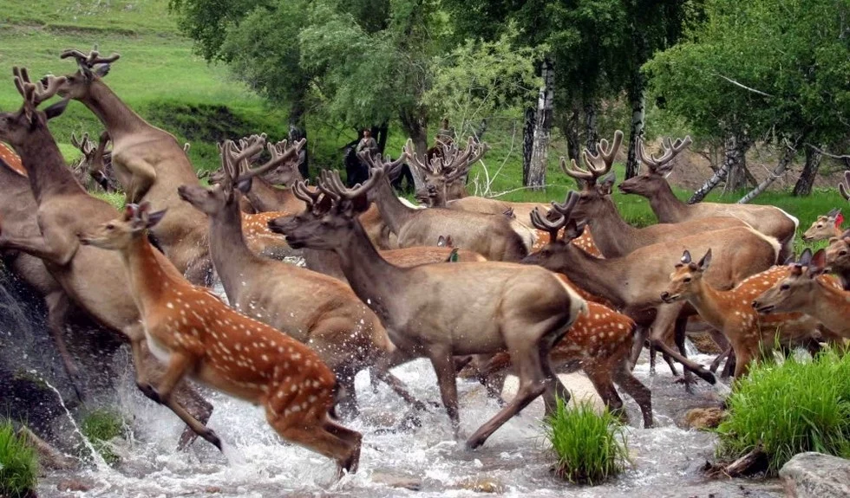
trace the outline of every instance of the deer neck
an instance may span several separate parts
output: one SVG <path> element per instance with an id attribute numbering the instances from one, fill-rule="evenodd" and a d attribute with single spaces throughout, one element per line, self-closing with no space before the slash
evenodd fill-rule
<path id="1" fill-rule="evenodd" d="M 598 202 L 604 203 L 604 207 L 598 215 L 589 219 L 588 224 L 592 231 L 594 242 L 606 258 L 623 256 L 634 250 L 633 243 L 639 234 L 639 230 L 633 227 L 623 220 L 610 198 L 607 197 Z"/>
<path id="2" fill-rule="evenodd" d="M 389 227 L 391 231 L 398 235 L 401 229 L 415 214 L 414 210 L 404 205 L 396 196 L 388 179 L 384 177 L 378 183 L 375 200 L 382 218 Z"/>
<path id="3" fill-rule="evenodd" d="M 820 281 L 816 283 L 816 288 L 813 297 L 807 305 L 799 310 L 816 318 L 832 331 L 840 333 L 846 330 L 850 330 L 850 322 L 847 317 L 850 317 L 850 293 L 838 289 L 827 283 Z"/>
<path id="4" fill-rule="evenodd" d="M 734 306 L 740 304 L 733 299 L 730 307 L 730 302 L 729 292 L 720 291 L 714 288 L 703 280 L 701 278 L 697 284 L 697 290 L 689 296 L 687 300 L 691 303 L 699 314 L 707 323 L 720 330 L 724 329 L 725 318 L 734 312 Z"/>
<path id="5" fill-rule="evenodd" d="M 648 199 L 651 207 L 657 218 L 659 223 L 676 223 L 682 221 L 687 218 L 690 206 L 678 199 L 673 192 L 668 182 L 664 179 L 661 179 L 662 184 L 657 193 Z"/>
<path id="6" fill-rule="evenodd" d="M 623 283 L 627 281 L 625 276 L 628 268 L 620 258 L 602 259 L 591 256 L 570 242 L 564 249 L 566 257 L 558 264 L 558 268 L 549 268 L 566 275 L 572 282 L 581 282 L 581 287 L 592 294 L 606 298 L 619 308 L 627 307 L 632 301 L 628 286 Z"/>
<path id="7" fill-rule="evenodd" d="M 266 180 L 258 176 L 252 179 L 251 190 L 246 194 L 253 207 L 260 212 L 279 211 L 284 210 L 284 206 L 288 201 L 286 194 L 288 192 L 277 188 L 272 185 Z M 289 192 L 290 197 L 294 197 L 293 193 Z"/>
<path id="8" fill-rule="evenodd" d="M 34 132 L 35 136 L 21 144 L 17 149 L 26 169 L 33 195 L 38 203 L 52 195 L 72 194 L 74 193 L 85 194 L 84 190 L 77 181 L 72 172 L 66 165 L 55 141 L 46 127 L 40 125 Z"/>
<path id="9" fill-rule="evenodd" d="M 351 287 L 360 299 L 383 320 L 390 319 L 388 309 L 394 299 L 398 301 L 398 289 L 403 288 L 405 284 L 405 270 L 394 266 L 382 258 L 371 242 L 359 221 L 355 219 L 355 225 L 348 239 L 335 251 L 339 258 L 340 266 Z"/>
<path id="10" fill-rule="evenodd" d="M 158 257 L 158 253 L 149 242 L 146 235 L 136 235 L 132 241 L 121 253 L 124 260 L 135 301 L 143 315 L 150 313 L 159 306 L 168 304 L 162 302 L 167 294 L 189 285 L 178 271 L 162 257 Z"/>
<path id="11" fill-rule="evenodd" d="M 130 108 L 105 84 L 101 80 L 96 80 L 91 83 L 91 88 L 87 95 L 79 100 L 97 116 L 107 129 L 113 142 L 124 136 L 142 131 L 152 127 Z"/>
<path id="12" fill-rule="evenodd" d="M 261 260 L 248 247 L 245 241 L 242 226 L 242 215 L 239 208 L 239 198 L 238 193 L 234 193 L 234 199 L 215 214 L 210 217 L 210 251 L 212 260 L 229 300 L 235 301 L 238 295 L 238 291 L 243 288 L 247 278 L 246 273 L 252 263 L 256 263 Z"/>

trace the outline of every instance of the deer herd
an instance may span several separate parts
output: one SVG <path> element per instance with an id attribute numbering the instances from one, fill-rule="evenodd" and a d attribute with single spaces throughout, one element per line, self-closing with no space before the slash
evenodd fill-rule
<path id="1" fill-rule="evenodd" d="M 616 182 L 612 168 L 624 135 L 619 131 L 582 155 L 584 167 L 561 159 L 561 169 L 579 185 L 561 204 L 514 203 L 468 195 L 465 182 L 471 167 L 488 149 L 471 137 L 464 147 L 444 142 L 434 155 L 420 155 L 409 141 L 397 159 L 364 153 L 361 158 L 371 171 L 367 181 L 348 189 L 335 171 L 323 169 L 314 189 L 300 174 L 295 162 L 305 141 L 273 143 L 263 134 L 220 143 L 221 168 L 200 182 L 186 152 L 172 135 L 145 122 L 103 82 L 118 54 L 103 58 L 97 51 L 64 50 L 60 58 L 76 61 L 75 73 L 32 80 L 25 68 L 14 68 L 14 83 L 24 102 L 17 111 L 0 113 L 0 143 L 0 248 L 6 268 L 44 297 L 53 339 L 79 397 L 86 396 L 63 338 L 70 309 L 78 308 L 130 342 L 138 389 L 151 400 L 168 407 L 187 424 L 180 447 L 200 436 L 221 449 L 221 439 L 205 425 L 213 411 L 193 382 L 264 407 L 268 423 L 282 438 L 335 460 L 339 473 L 357 470 L 362 436 L 338 421 L 359 414 L 354 377 L 366 369 L 373 383 L 383 382 L 416 410 L 427 409 L 390 370 L 415 358 L 427 358 L 435 370 L 441 398 L 456 437 L 460 421 L 456 376 L 461 368 L 472 372 L 502 404 L 502 409 L 466 440 L 473 449 L 539 396 L 549 414 L 569 393 L 556 374 L 583 370 L 609 409 L 625 416 L 617 385 L 639 404 L 645 428 L 653 425 L 651 393 L 631 372 L 645 343 L 683 366 L 688 390 L 694 374 L 712 384 L 723 357 L 737 378 L 771 346 L 817 348 L 822 341 L 842 345 L 850 335 L 850 231 L 842 232 L 840 208 L 818 219 L 803 239 L 829 239 L 829 247 L 791 260 L 798 220 L 776 207 L 717 203 L 683 204 L 665 179 L 691 138 L 664 142 L 659 156 L 637 147 L 645 172 L 618 185 L 622 192 L 646 197 L 660 223 L 638 229 L 623 220 L 611 195 Z M 70 138 L 83 157 L 69 168 L 49 130 L 48 121 L 61 115 L 70 99 L 81 101 L 106 128 L 96 144 L 87 136 Z M 724 352 L 709 369 L 686 357 L 683 339 L 693 330 L 708 330 Z M 390 183 L 405 162 L 420 170 L 426 187 L 416 195 L 426 205 L 414 207 L 398 198 Z M 127 205 L 121 212 L 89 191 L 125 191 Z M 502 384 L 510 371 L 519 377 L 519 391 L 509 403 L 501 400 Z M 207 288 L 220 280 L 229 305 Z M 850 172 L 839 190 L 849 201 Z M 298 254 L 307 268 L 283 260 Z"/>

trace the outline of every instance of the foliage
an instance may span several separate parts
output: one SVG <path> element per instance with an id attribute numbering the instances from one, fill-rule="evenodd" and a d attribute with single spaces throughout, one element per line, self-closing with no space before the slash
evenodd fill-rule
<path id="1" fill-rule="evenodd" d="M 769 364 L 754 365 L 747 376 L 737 382 L 728 400 L 729 416 L 717 429 L 720 440 L 718 455 L 722 458 L 732 460 L 742 456 L 761 444 L 768 458 L 768 474 L 774 474 L 797 453 L 813 451 L 850 458 L 850 355 L 829 351 L 820 354 L 809 363 L 790 357 L 779 365 Z"/>
<path id="2" fill-rule="evenodd" d="M 126 436 L 127 431 L 127 427 L 122 416 L 118 413 L 109 409 L 96 409 L 86 414 L 83 418 L 81 424 L 81 431 L 85 437 L 89 440 L 94 448 L 108 464 L 114 465 L 120 461 L 119 456 L 114 453 L 109 444 L 113 439 Z"/>
<path id="3" fill-rule="evenodd" d="M 575 407 L 569 410 L 563 400 L 558 399 L 555 413 L 545 419 L 546 435 L 558 459 L 555 469 L 556 474 L 570 482 L 595 485 L 617 474 L 622 470 L 628 458 L 628 452 L 623 430 L 618 419 L 609 413 L 607 409 L 600 415 L 595 412 L 592 403 L 586 400 L 577 403 Z"/>
<path id="4" fill-rule="evenodd" d="M 35 451 L 21 436 L 17 435 L 10 421 L 0 422 L 0 496 L 11 498 L 25 498 L 32 495 L 36 485 L 38 470 L 38 461 Z"/>

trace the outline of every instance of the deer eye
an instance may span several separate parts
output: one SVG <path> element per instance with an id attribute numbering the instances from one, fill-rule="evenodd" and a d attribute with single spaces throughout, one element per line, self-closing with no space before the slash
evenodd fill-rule
<path id="1" fill-rule="evenodd" d="M 108 230 L 114 230 L 115 226 L 112 224 L 107 224 L 105 228 Z"/>
<path id="2" fill-rule="evenodd" d="M 847 251 L 845 250 L 843 250 L 839 252 L 839 256 L 843 256 L 847 255 Z"/>
<path id="3" fill-rule="evenodd" d="M 788 284 L 783 284 L 780 286 L 780 290 L 785 291 L 786 291 L 790 289 L 790 285 Z"/>
<path id="4" fill-rule="evenodd" d="M 685 283 L 689 283 L 693 280 L 692 279 L 691 277 L 687 277 L 682 281 Z"/>

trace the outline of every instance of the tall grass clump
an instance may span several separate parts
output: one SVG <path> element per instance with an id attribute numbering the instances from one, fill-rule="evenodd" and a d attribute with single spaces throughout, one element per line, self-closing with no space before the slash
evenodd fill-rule
<path id="1" fill-rule="evenodd" d="M 560 477 L 572 483 L 594 485 L 622 471 L 628 456 L 624 433 L 620 421 L 606 409 L 602 414 L 596 413 L 591 402 L 585 400 L 578 403 L 570 410 L 562 400 L 558 399 L 555 413 L 545 419 L 546 435 L 558 459 L 554 472 Z"/>
<path id="2" fill-rule="evenodd" d="M 105 409 L 97 409 L 85 415 L 81 424 L 81 430 L 83 434 L 91 443 L 94 448 L 109 465 L 115 465 L 120 461 L 120 457 L 113 452 L 109 443 L 113 439 L 126 436 L 127 431 L 127 427 L 122 416 L 113 410 Z"/>
<path id="3" fill-rule="evenodd" d="M 724 460 L 734 460 L 754 450 L 760 445 L 767 459 L 767 473 L 774 476 L 782 466 L 797 453 L 813 451 L 849 458 L 850 454 L 850 354 L 840 355 L 830 350 L 817 355 L 812 361 L 798 361 L 792 356 L 777 364 L 766 363 L 752 366 L 748 376 L 738 381 L 728 401 L 729 415 L 717 430 L 719 436 L 718 457 Z"/>
<path id="4" fill-rule="evenodd" d="M 0 422 L 0 496 L 7 498 L 26 498 L 34 495 L 38 469 L 38 462 L 34 449 L 16 433 L 10 421 Z"/>

